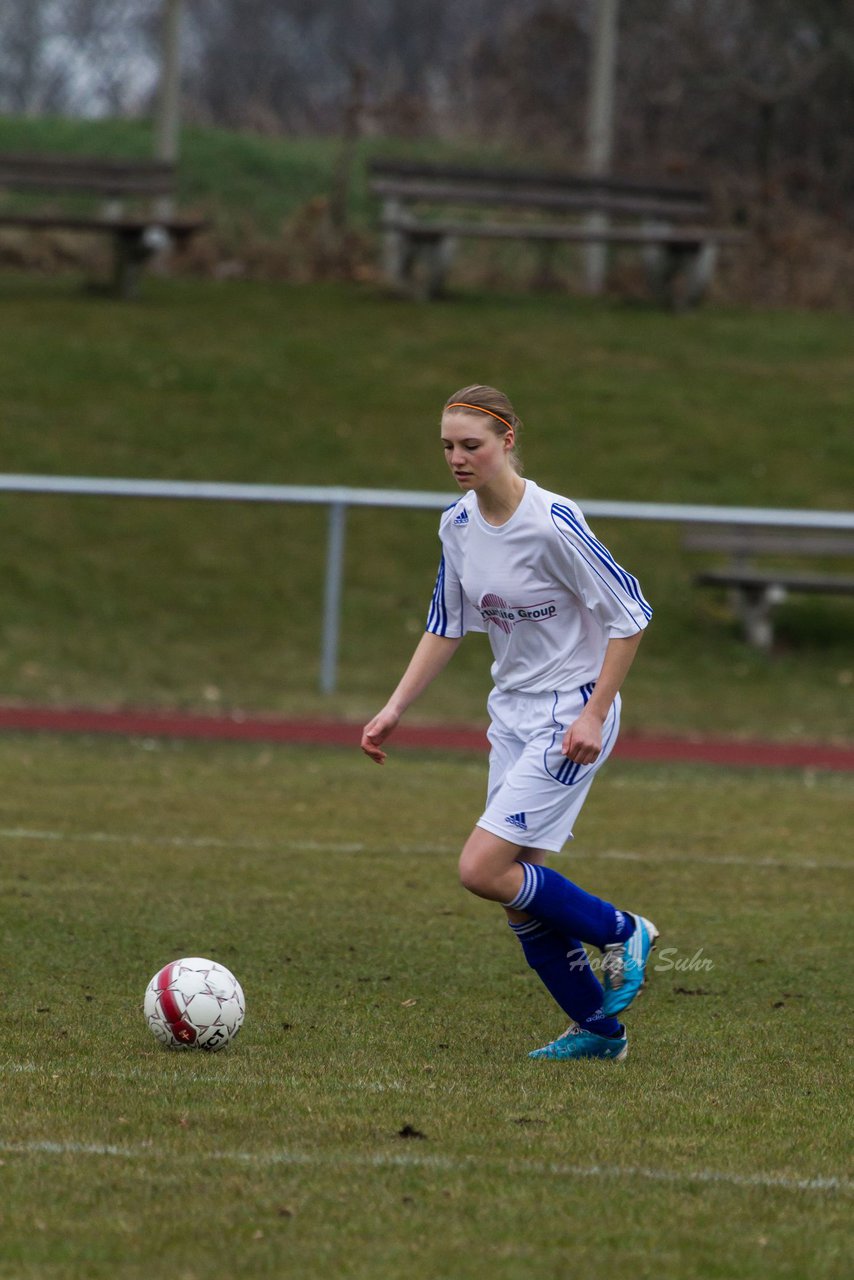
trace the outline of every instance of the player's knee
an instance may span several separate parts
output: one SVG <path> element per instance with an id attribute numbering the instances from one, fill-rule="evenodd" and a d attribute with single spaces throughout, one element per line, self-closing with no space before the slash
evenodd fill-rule
<path id="1" fill-rule="evenodd" d="M 459 867 L 459 876 L 462 887 L 474 894 L 481 897 L 490 897 L 490 877 L 487 868 L 481 859 L 464 850 L 460 858 Z"/>

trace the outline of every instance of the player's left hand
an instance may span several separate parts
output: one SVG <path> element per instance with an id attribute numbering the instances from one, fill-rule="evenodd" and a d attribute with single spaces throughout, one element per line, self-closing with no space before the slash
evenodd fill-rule
<path id="1" fill-rule="evenodd" d="M 592 764 L 598 759 L 602 748 L 602 723 L 595 714 L 585 710 L 569 727 L 565 733 L 562 745 L 562 752 L 568 759 L 581 764 Z"/>

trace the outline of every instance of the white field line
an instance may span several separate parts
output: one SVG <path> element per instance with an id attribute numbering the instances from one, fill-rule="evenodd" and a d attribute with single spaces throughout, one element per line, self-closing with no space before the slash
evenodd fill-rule
<path id="1" fill-rule="evenodd" d="M 213 836 L 188 837 L 146 835 L 141 833 L 77 832 L 16 828 L 0 828 L 0 840 L 12 840 L 134 846 L 267 852 L 291 851 L 337 855 L 380 853 L 399 853 L 409 855 L 451 855 L 459 850 L 457 845 L 396 843 L 392 845 L 358 842 L 329 842 L 283 838 L 281 842 L 221 838 Z M 854 860 L 845 861 L 804 859 L 753 858 L 741 855 L 697 853 L 669 854 L 635 851 L 584 851 L 583 860 L 609 860 L 661 864 L 729 865 L 804 870 L 852 870 Z"/>
<path id="2" fill-rule="evenodd" d="M 201 837 L 157 836 L 138 833 L 85 832 L 79 833 L 21 828 L 0 828 L 0 839 L 72 843 L 97 843 L 195 849 L 215 849 L 262 852 L 280 852 L 288 849 L 336 854 L 362 853 L 376 847 L 357 842 L 325 843 L 321 842 L 284 840 L 280 843 L 271 841 L 233 840 L 206 835 Z M 428 851 L 445 852 L 437 848 Z"/>
<path id="3" fill-rule="evenodd" d="M 151 1083 L 152 1073 L 142 1068 L 116 1069 L 74 1067 L 74 1077 L 94 1081 L 117 1080 L 123 1082 L 140 1082 Z M 229 1079 L 180 1071 L 164 1072 L 158 1071 L 156 1077 L 158 1085 L 175 1084 L 185 1087 L 198 1085 L 207 1091 L 219 1087 L 227 1087 L 232 1083 Z M 411 1087 L 406 1081 L 395 1079 L 385 1081 L 355 1078 L 349 1081 L 339 1081 L 339 1088 L 354 1093 L 408 1092 Z M 58 1078 L 59 1074 L 53 1071 L 53 1064 L 38 1064 L 33 1061 L 0 1061 L 0 1076 L 26 1074 Z M 303 1088 L 304 1081 L 278 1073 L 267 1077 L 255 1076 L 259 1082 L 279 1085 L 288 1084 L 295 1088 Z M 67 1077 L 70 1073 L 66 1071 L 62 1074 Z"/>
<path id="4" fill-rule="evenodd" d="M 367 1155 L 339 1152 L 327 1154 L 284 1150 L 263 1152 L 225 1151 L 190 1152 L 176 1157 L 150 1146 L 126 1147 L 85 1142 L 30 1141 L 20 1143 L 0 1142 L 0 1153 L 11 1156 L 84 1156 L 130 1160 L 154 1160 L 176 1158 L 197 1163 L 202 1160 L 236 1163 L 256 1168 L 280 1166 L 374 1168 L 411 1168 L 449 1172 L 502 1171 L 512 1176 L 566 1178 L 622 1179 L 673 1184 L 700 1184 L 805 1192 L 825 1192 L 848 1195 L 854 1192 L 854 1182 L 840 1177 L 795 1177 L 765 1173 L 741 1174 L 709 1169 L 677 1170 L 640 1166 L 604 1165 L 581 1165 L 526 1160 L 431 1155 L 376 1153 Z"/>
<path id="5" fill-rule="evenodd" d="M 849 871 L 854 869 L 854 860 L 844 861 L 822 861 L 811 859 L 783 859 L 767 857 L 752 858 L 747 856 L 722 854 L 718 855 L 698 854 L 688 852 L 678 855 L 613 850 L 587 853 L 583 856 L 595 859 L 639 862 L 711 865 L 737 865 L 755 867 L 766 867 L 817 870 L 842 870 Z"/>

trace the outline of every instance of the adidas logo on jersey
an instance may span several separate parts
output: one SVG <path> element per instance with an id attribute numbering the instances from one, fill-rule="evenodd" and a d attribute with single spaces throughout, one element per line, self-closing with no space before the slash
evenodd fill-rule
<path id="1" fill-rule="evenodd" d="M 527 831 L 526 815 L 523 811 L 522 813 L 513 814 L 505 816 L 505 822 L 521 831 Z"/>
<path id="2" fill-rule="evenodd" d="M 463 508 L 455 517 L 453 523 L 458 526 L 467 525 L 469 521 L 467 511 Z"/>

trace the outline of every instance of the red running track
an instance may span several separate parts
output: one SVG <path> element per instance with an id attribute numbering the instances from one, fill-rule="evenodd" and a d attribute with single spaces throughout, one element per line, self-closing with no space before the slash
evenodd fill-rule
<path id="1" fill-rule="evenodd" d="M 130 736 L 329 745 L 358 748 L 361 728 L 358 724 L 338 721 L 137 710 L 96 710 L 84 708 L 24 707 L 0 707 L 0 731 L 106 734 Z M 724 766 L 854 771 L 854 745 L 826 745 L 815 743 L 779 743 L 734 739 L 701 739 L 625 733 L 618 741 L 613 756 L 628 760 L 703 763 Z M 391 748 L 485 752 L 487 744 L 484 730 L 477 727 L 400 725 L 393 736 Z"/>

